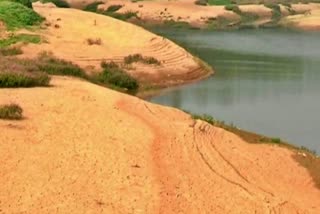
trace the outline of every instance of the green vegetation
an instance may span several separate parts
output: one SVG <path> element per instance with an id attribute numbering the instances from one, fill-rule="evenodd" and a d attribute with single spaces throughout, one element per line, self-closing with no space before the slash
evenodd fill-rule
<path id="1" fill-rule="evenodd" d="M 31 9 L 26 7 L 21 4 L 13 2 L 4 1 L 0 1 L 0 20 L 4 22 L 8 30 L 12 30 L 16 29 L 29 27 L 35 25 L 40 24 L 44 19 L 39 15 Z"/>
<path id="2" fill-rule="evenodd" d="M 277 24 L 280 20 L 282 16 L 280 6 L 277 4 L 272 3 L 268 3 L 264 5 L 266 6 L 264 7 L 267 7 L 271 9 L 272 9 L 272 21 L 266 25 L 264 26 L 266 27 L 270 27 L 268 26 L 272 27 L 276 25 L 277 25 Z"/>
<path id="3" fill-rule="evenodd" d="M 21 49 L 22 48 L 14 47 L 7 47 L 5 48 L 0 48 L 0 57 L 1 55 L 4 56 L 10 56 L 19 55 L 23 53 Z"/>
<path id="4" fill-rule="evenodd" d="M 23 110 L 19 105 L 15 104 L 12 104 L 8 105 L 0 105 L 0 119 L 13 120 L 17 120 L 22 119 L 22 114 Z"/>
<path id="5" fill-rule="evenodd" d="M 21 4 L 29 8 L 32 8 L 32 1 L 30 0 L 0 0 L 0 2 L 5 1 L 13 2 Z"/>
<path id="6" fill-rule="evenodd" d="M 105 85 L 109 85 L 115 88 L 121 88 L 126 90 L 130 92 L 136 92 L 139 87 L 139 85 L 136 79 L 135 79 L 129 75 L 123 70 L 117 64 L 113 62 L 107 63 L 102 61 L 101 66 L 103 68 L 103 72 L 96 75 L 94 78 L 97 83 Z"/>
<path id="7" fill-rule="evenodd" d="M 207 0 L 196 0 L 195 3 L 196 5 L 207 6 L 208 2 Z"/>
<path id="8" fill-rule="evenodd" d="M 112 13 L 117 11 L 123 7 L 122 5 L 112 5 L 108 7 L 106 11 L 107 12 Z"/>
<path id="9" fill-rule="evenodd" d="M 9 72 L 2 72 L 4 73 L 0 73 L 0 88 L 10 88 L 29 87 L 44 86 L 48 86 L 50 81 L 50 77 L 48 75 L 39 73 L 36 75 L 28 75 L 19 73 Z"/>
<path id="10" fill-rule="evenodd" d="M 38 63 L 36 63 L 39 70 L 39 71 L 44 72 L 48 74 L 55 75 L 74 76 L 76 77 L 87 78 L 87 76 L 84 71 L 78 66 L 64 60 L 56 58 L 51 54 L 46 52 L 39 54 L 38 61 Z"/>
<path id="11" fill-rule="evenodd" d="M 137 12 L 128 11 L 124 13 L 109 12 L 105 11 L 100 14 L 102 14 L 108 16 L 124 21 L 128 20 L 134 17 L 138 19 Z"/>
<path id="12" fill-rule="evenodd" d="M 41 0 L 42 3 L 52 3 L 56 5 L 57 7 L 64 8 L 70 8 L 70 6 L 66 1 L 62 0 Z"/>
<path id="13" fill-rule="evenodd" d="M 37 44 L 41 42 L 41 37 L 39 35 L 23 34 L 19 34 L 17 35 L 13 35 L 8 38 L 0 40 L 0 48 L 8 47 L 9 46 L 15 44 L 19 42 L 26 43 L 32 43 Z"/>
<path id="14" fill-rule="evenodd" d="M 231 0 L 208 0 L 208 4 L 211 5 L 228 5 L 232 4 Z"/>
<path id="15" fill-rule="evenodd" d="M 83 10 L 85 11 L 92 12 L 96 12 L 98 11 L 98 7 L 100 4 L 104 4 L 104 2 L 98 1 L 96 2 L 94 2 L 87 5 Z"/>
<path id="16" fill-rule="evenodd" d="M 170 19 L 172 20 L 165 20 L 163 23 L 164 25 L 168 27 L 179 28 L 191 28 L 190 24 L 187 22 L 181 21 L 177 21 Z"/>
<path id="17" fill-rule="evenodd" d="M 145 64 L 152 64 L 159 65 L 161 64 L 160 61 L 159 61 L 153 57 L 144 57 L 140 54 L 133 54 L 135 55 L 130 55 L 125 57 L 124 59 L 124 63 L 127 64 L 131 64 L 137 62 L 141 62 Z"/>
<path id="18" fill-rule="evenodd" d="M 218 17 L 209 18 L 209 20 L 207 22 L 207 28 L 210 30 L 223 29 L 230 28 L 231 24 L 232 26 L 232 21 L 222 16 L 218 16 Z"/>

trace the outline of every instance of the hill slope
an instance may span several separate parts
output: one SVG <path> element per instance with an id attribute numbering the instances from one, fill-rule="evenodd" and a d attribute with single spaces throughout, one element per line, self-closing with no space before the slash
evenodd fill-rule
<path id="1" fill-rule="evenodd" d="M 25 119 L 21 121 L 0 121 L 1 132 L 0 145 L 0 210 L 5 213 L 190 213 L 320 213 L 320 190 L 315 187 L 314 182 L 306 169 L 293 159 L 295 152 L 277 146 L 249 144 L 233 134 L 200 121 L 194 121 L 186 114 L 178 110 L 153 104 L 79 80 L 60 77 L 54 77 L 50 88 L 16 89 L 0 89 L 0 104 L 11 102 L 19 103 L 24 110 Z"/>

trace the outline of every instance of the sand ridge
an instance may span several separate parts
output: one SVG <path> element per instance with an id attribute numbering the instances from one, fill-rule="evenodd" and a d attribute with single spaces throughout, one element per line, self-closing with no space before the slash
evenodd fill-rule
<path id="1" fill-rule="evenodd" d="M 0 171 L 0 210 L 5 213 L 110 213 L 315 213 L 320 213 L 320 190 L 316 188 L 307 170 L 299 165 L 292 157 L 294 152 L 278 146 L 249 144 L 233 134 L 200 121 L 194 121 L 185 113 L 176 109 L 160 106 L 77 79 L 62 77 L 53 77 L 52 87 L 46 88 L 16 89 L 0 89 L 0 104 L 11 102 L 19 103 L 24 110 L 25 119 L 21 121 L 0 121 L 2 136 L 0 140 L 0 162 L 2 167 Z"/>
<path id="2" fill-rule="evenodd" d="M 45 51 L 53 52 L 56 57 L 72 62 L 84 68 L 89 72 L 97 72 L 100 68 L 100 64 L 103 60 L 116 62 L 121 64 L 126 56 L 134 54 L 139 54 L 149 57 L 154 57 L 161 62 L 160 66 L 137 63 L 127 67 L 126 71 L 143 82 L 158 84 L 167 86 L 200 79 L 212 74 L 212 70 L 202 66 L 197 59 L 182 48 L 165 38 L 158 36 L 132 24 L 120 21 L 106 16 L 74 9 L 55 8 L 48 4 L 34 3 L 34 10 L 46 18 L 46 22 L 47 28 L 38 32 L 45 38 L 46 42 L 39 45 L 35 44 L 30 44 L 23 47 L 24 54 L 20 57 L 28 57 L 32 58 L 36 57 L 38 53 Z M 100 39 L 102 44 L 96 45 L 89 45 L 87 39 Z"/>

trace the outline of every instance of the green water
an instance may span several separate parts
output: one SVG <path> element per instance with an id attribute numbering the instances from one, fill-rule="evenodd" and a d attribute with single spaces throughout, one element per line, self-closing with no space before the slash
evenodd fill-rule
<path id="1" fill-rule="evenodd" d="M 212 115 L 217 119 L 232 123 L 241 128 L 273 137 L 278 137 L 295 145 L 307 147 L 320 153 L 320 33 L 312 33 L 290 32 L 282 30 L 248 30 L 224 32 L 207 32 L 203 31 L 162 29 L 156 32 L 177 42 L 210 64 L 215 69 L 216 74 L 207 80 L 174 89 L 159 96 L 152 98 L 152 102 L 176 107 L 198 113 L 206 113 Z"/>

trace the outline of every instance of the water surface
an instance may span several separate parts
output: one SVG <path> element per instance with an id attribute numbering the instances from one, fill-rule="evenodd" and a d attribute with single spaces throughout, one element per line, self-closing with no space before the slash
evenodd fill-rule
<path id="1" fill-rule="evenodd" d="M 226 122 L 235 124 L 240 128 L 252 131 L 272 137 L 278 137 L 299 146 L 305 146 L 320 153 L 320 142 L 319 138 L 320 126 L 320 33 L 292 32 L 281 30 L 249 30 L 222 32 L 208 32 L 204 31 L 161 29 L 159 33 L 175 41 L 191 51 L 210 64 L 216 71 L 215 75 L 204 81 L 174 89 L 162 95 L 152 98 L 153 102 L 176 107 L 198 113 L 206 113 Z"/>

